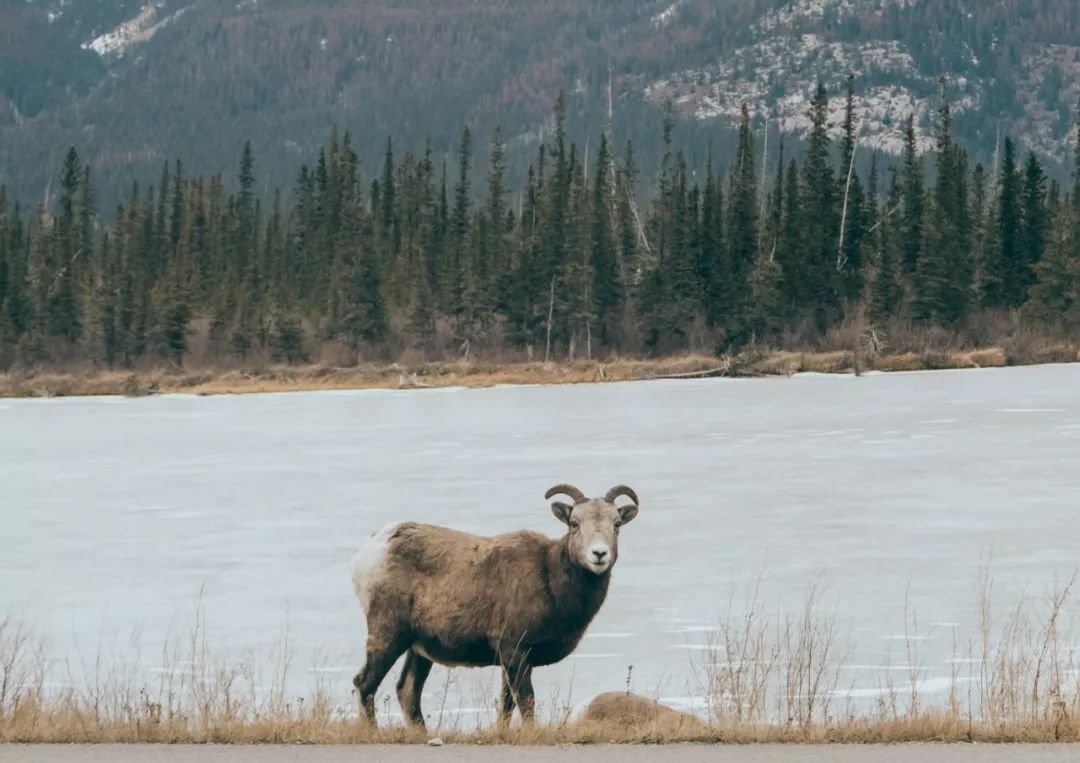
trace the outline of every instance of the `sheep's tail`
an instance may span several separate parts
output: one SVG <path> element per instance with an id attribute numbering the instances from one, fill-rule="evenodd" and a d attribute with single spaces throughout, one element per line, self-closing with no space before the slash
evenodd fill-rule
<path id="1" fill-rule="evenodd" d="M 370 602 L 370 594 L 373 585 L 380 575 L 382 571 L 390 541 L 401 524 L 396 522 L 388 524 L 371 536 L 365 544 L 361 547 L 353 558 L 352 565 L 352 580 L 356 594 L 366 613 Z"/>

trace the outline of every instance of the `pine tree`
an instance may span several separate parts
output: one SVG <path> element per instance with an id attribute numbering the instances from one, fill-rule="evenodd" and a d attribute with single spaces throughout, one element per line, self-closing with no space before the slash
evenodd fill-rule
<path id="1" fill-rule="evenodd" d="M 770 337 L 778 332 L 782 326 L 783 304 L 782 281 L 783 274 L 779 263 L 763 251 L 758 253 L 749 276 L 749 301 L 746 316 L 747 323 L 752 337 L 759 341 Z"/>
<path id="2" fill-rule="evenodd" d="M 462 133 L 458 151 L 458 178 L 454 188 L 454 203 L 450 221 L 448 266 L 450 270 L 450 280 L 446 297 L 448 301 L 444 308 L 448 312 L 454 312 L 461 318 L 466 287 L 471 277 L 467 246 L 469 229 L 470 187 L 471 143 L 471 134 L 467 126 Z"/>
<path id="3" fill-rule="evenodd" d="M 1044 255 L 1049 227 L 1047 203 L 1047 179 L 1038 158 L 1030 152 L 1023 173 L 1023 185 L 1021 193 L 1021 215 L 1019 240 L 1017 297 L 1019 305 L 1026 301 L 1028 291 L 1035 280 L 1035 268 Z"/>
<path id="4" fill-rule="evenodd" d="M 171 209 L 168 198 L 168 194 L 171 188 L 170 171 L 169 161 L 165 161 L 162 165 L 162 170 L 158 187 L 157 204 L 156 213 L 154 219 L 154 228 L 150 251 L 150 262 L 148 266 L 150 271 L 150 278 L 154 280 L 159 279 L 167 266 L 172 247 L 168 235 L 169 229 L 168 216 Z"/>
<path id="5" fill-rule="evenodd" d="M 696 218 L 697 210 L 691 208 L 684 156 L 673 149 L 674 116 L 669 104 L 665 116 L 662 138 L 663 157 L 659 185 L 660 191 L 650 223 L 656 251 L 643 263 L 643 273 L 639 296 L 639 319 L 647 348 L 654 353 L 665 353 L 685 349 L 700 301 L 698 286 L 694 277 L 695 255 L 689 221 Z"/>
<path id="6" fill-rule="evenodd" d="M 624 301 L 626 297 L 623 276 L 619 271 L 614 232 L 612 228 L 612 211 L 609 203 L 613 192 L 609 182 L 612 176 L 610 152 L 606 134 L 602 134 L 599 148 L 592 192 L 591 209 L 590 261 L 592 268 L 591 280 L 594 293 L 593 299 L 597 318 L 597 339 L 603 346 L 612 346 L 619 338 L 620 320 Z"/>
<path id="7" fill-rule="evenodd" d="M 979 162 L 972 173 L 971 186 L 972 253 L 973 289 L 976 295 L 981 295 L 984 289 L 985 273 L 988 266 L 988 258 L 992 245 L 992 237 L 991 232 L 992 224 L 990 198 L 988 191 L 988 180 L 985 167 Z"/>
<path id="8" fill-rule="evenodd" d="M 693 232 L 697 225 L 699 198 L 697 190 L 690 187 L 685 157 L 680 150 L 677 155 L 676 185 L 673 191 L 674 228 L 672 232 L 670 257 L 666 265 L 670 278 L 671 296 L 670 313 L 667 317 L 669 339 L 673 348 L 679 350 L 689 349 L 692 330 L 701 313 L 700 286 L 695 277 L 695 240 Z"/>
<path id="9" fill-rule="evenodd" d="M 568 326 L 568 355 L 572 360 L 579 350 L 583 349 L 587 357 L 591 358 L 594 332 L 597 318 L 595 291 L 593 252 L 588 214 L 590 198 L 583 167 L 576 161 L 576 149 L 572 145 L 570 155 L 573 179 L 570 190 L 570 201 L 567 212 L 567 261 L 563 276 Z"/>
<path id="10" fill-rule="evenodd" d="M 707 325 L 712 328 L 720 326 L 727 316 L 725 311 L 726 275 L 730 269 L 726 244 L 726 222 L 724 212 L 724 194 L 722 184 L 714 174 L 711 151 L 707 166 L 706 181 L 702 197 L 697 277 L 702 287 L 703 309 Z"/>
<path id="11" fill-rule="evenodd" d="M 227 275 L 234 290 L 245 282 L 251 283 L 256 277 L 253 271 L 257 234 L 256 201 L 254 192 L 255 180 L 255 161 L 250 141 L 245 141 L 241 155 L 238 178 L 239 182 L 239 192 L 231 215 L 230 226 L 232 230 L 232 239 L 231 266 Z"/>
<path id="12" fill-rule="evenodd" d="M 640 283 L 641 267 L 639 252 L 639 223 L 636 208 L 636 189 L 638 173 L 632 141 L 627 141 L 623 153 L 621 165 L 616 173 L 616 210 L 618 234 L 618 256 L 621 262 L 621 267 L 628 290 Z"/>
<path id="13" fill-rule="evenodd" d="M 487 196 L 483 220 L 484 230 L 482 255 L 479 271 L 480 300 L 486 307 L 493 307 L 506 288 L 505 281 L 510 272 L 510 262 L 507 252 L 508 216 L 509 212 L 506 201 L 507 191 L 505 183 L 505 144 L 500 130 L 496 129 L 491 141 L 487 183 Z"/>
<path id="14" fill-rule="evenodd" d="M 810 117 L 812 125 L 803 167 L 802 199 L 803 241 L 800 260 L 791 268 L 785 266 L 784 271 L 797 277 L 799 310 L 811 317 L 818 333 L 822 333 L 839 315 L 839 300 L 836 263 L 837 243 L 839 239 L 839 212 L 837 206 L 836 184 L 830 161 L 830 139 L 828 133 L 828 95 L 824 84 L 819 84 L 811 105 Z"/>
<path id="15" fill-rule="evenodd" d="M 273 323 L 273 328 L 271 341 L 272 357 L 275 361 L 293 364 L 305 361 L 307 357 L 303 349 L 304 331 L 300 320 L 295 314 L 284 312 L 275 316 Z"/>
<path id="16" fill-rule="evenodd" d="M 1021 219 L 1020 179 L 1016 164 L 1015 149 L 1011 138 L 1005 138 L 999 187 L 996 239 L 995 246 L 988 259 L 984 282 L 984 304 L 990 307 L 1007 308 L 1018 306 L 1022 300 Z"/>
<path id="17" fill-rule="evenodd" d="M 367 248 L 350 256 L 349 262 L 343 263 L 339 289 L 335 289 L 338 306 L 330 311 L 337 316 L 331 336 L 355 350 L 366 344 L 375 345 L 386 337 L 388 329 L 386 306 L 383 301 L 381 279 L 375 256 Z"/>
<path id="18" fill-rule="evenodd" d="M 921 158 L 918 153 L 916 133 L 913 115 L 909 115 L 905 124 L 902 166 L 902 204 L 901 227 L 903 245 L 902 256 L 903 273 L 906 279 L 913 279 L 918 263 L 924 234 L 923 227 L 925 208 L 925 194 L 923 170 Z"/>
<path id="19" fill-rule="evenodd" d="M 48 246 L 42 278 L 42 306 L 48 335 L 65 339 L 73 343 L 78 340 L 81 330 L 78 298 L 78 260 L 82 254 L 77 220 L 80 190 L 83 174 L 81 162 L 75 149 L 71 148 L 66 155 L 60 174 L 60 194 L 58 202 L 59 209 L 53 225 L 52 246 Z"/>
<path id="20" fill-rule="evenodd" d="M 901 305 L 903 295 L 900 280 L 900 269 L 903 250 L 902 242 L 903 222 L 899 217 L 889 213 L 901 207 L 903 193 L 897 173 L 894 168 L 891 172 L 890 188 L 885 201 L 885 208 L 881 215 L 877 238 L 878 250 L 870 299 L 869 312 L 871 323 L 875 326 L 882 327 L 896 317 Z"/>
<path id="21" fill-rule="evenodd" d="M 748 108 L 744 105 L 742 109 L 734 164 L 732 169 L 727 222 L 728 268 L 720 275 L 724 283 L 722 314 L 732 338 L 745 336 L 746 310 L 748 298 L 748 276 L 757 258 L 759 239 L 758 223 L 759 199 L 755 161 L 755 155 Z"/>
<path id="22" fill-rule="evenodd" d="M 920 250 L 915 282 L 914 316 L 923 322 L 951 326 L 959 324 L 967 315 L 972 277 L 967 226 L 966 171 L 965 159 L 953 143 L 950 106 L 946 103 L 940 109 L 936 156 L 936 181 L 924 228 L 924 244 Z"/>
<path id="23" fill-rule="evenodd" d="M 155 291 L 155 323 L 152 343 L 163 358 L 178 366 L 182 365 L 187 346 L 190 320 L 192 316 L 189 287 L 186 269 L 182 263 L 175 263 Z M 244 332 L 241 338 L 235 340 L 239 346 L 243 348 L 242 354 L 250 348 L 250 332 Z"/>
<path id="24" fill-rule="evenodd" d="M 780 263 L 782 272 L 786 275 L 782 286 L 783 300 L 783 313 L 785 317 L 790 316 L 802 302 L 805 290 L 799 268 L 806 258 L 804 250 L 802 192 L 799 176 L 799 167 L 793 158 L 788 165 L 783 183 L 784 187 L 782 198 L 782 217 L 778 245 L 775 259 Z"/>
<path id="25" fill-rule="evenodd" d="M 395 183 L 395 168 L 392 139 L 388 137 L 382 172 L 379 185 L 380 191 L 378 199 L 379 229 L 381 252 L 381 260 L 387 264 L 391 263 L 396 259 L 399 247 L 399 232 L 395 212 L 398 201 L 398 190 Z"/>
<path id="26" fill-rule="evenodd" d="M 849 75 L 848 80 L 843 127 L 844 133 L 841 145 L 841 155 L 838 194 L 841 210 L 842 241 L 840 241 L 837 263 L 839 274 L 841 294 L 846 300 L 857 300 L 861 294 L 863 285 L 863 271 L 862 242 L 866 227 L 864 216 L 865 195 L 859 175 L 855 170 L 856 133 L 855 112 L 854 75 Z"/>
<path id="27" fill-rule="evenodd" d="M 178 158 L 175 163 L 175 170 L 173 174 L 173 186 L 171 198 L 172 207 L 169 219 L 169 243 L 174 249 L 177 245 L 185 222 L 185 208 L 183 170 L 183 164 Z"/>
<path id="28" fill-rule="evenodd" d="M 1070 235 L 1071 211 L 1062 206 L 1052 228 L 1053 232 L 1044 256 L 1034 267 L 1036 281 L 1030 290 L 1030 297 L 1023 309 L 1023 315 L 1026 320 L 1073 335 L 1080 329 L 1080 254 L 1076 246 L 1076 240 Z"/>
<path id="29" fill-rule="evenodd" d="M 1029 299 L 1023 309 L 1024 317 L 1033 322 L 1071 333 L 1080 330 L 1080 122 L 1075 129 L 1074 159 L 1076 163 L 1070 204 L 1060 205 L 1052 222 L 1050 239 L 1044 255 L 1034 266 L 1035 284 L 1030 288 Z M 1038 183 L 1032 183 L 1025 190 L 1031 192 Z M 1027 179 L 1032 181 L 1038 174 L 1031 172 Z"/>
<path id="30" fill-rule="evenodd" d="M 15 329 L 8 300 L 0 297 L 0 370 L 7 370 L 14 364 L 16 357 L 15 349 L 18 341 L 18 335 Z"/>

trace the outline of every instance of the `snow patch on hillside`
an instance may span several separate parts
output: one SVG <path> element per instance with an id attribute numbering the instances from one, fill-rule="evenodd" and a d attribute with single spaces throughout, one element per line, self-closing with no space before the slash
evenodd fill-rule
<path id="1" fill-rule="evenodd" d="M 941 83 L 921 73 L 911 52 L 899 41 L 887 39 L 845 42 L 829 39 L 833 21 L 857 14 L 882 13 L 890 7 L 908 7 L 919 0 L 794 0 L 780 8 L 768 11 L 752 27 L 754 41 L 713 64 L 674 73 L 647 85 L 644 96 L 654 104 L 670 100 L 682 114 L 702 120 L 720 119 L 736 125 L 744 103 L 757 118 L 780 124 L 784 131 L 806 137 L 811 127 L 809 115 L 810 99 L 819 81 L 826 83 L 830 93 L 830 131 L 835 137 L 841 134 L 846 76 L 853 74 L 856 79 L 855 105 L 859 145 L 891 153 L 899 153 L 903 146 L 903 129 L 908 115 L 915 117 L 918 148 L 924 151 L 933 149 L 933 116 Z M 954 113 L 979 108 L 982 93 L 964 77 L 957 76 L 945 81 Z"/>
<path id="2" fill-rule="evenodd" d="M 676 20 L 679 9 L 687 0 L 676 0 L 664 10 L 651 18 L 652 25 L 657 28 L 663 28 L 669 26 Z"/>
<path id="3" fill-rule="evenodd" d="M 763 33 L 789 32 L 806 25 L 819 25 L 828 18 L 837 21 L 861 13 L 870 12 L 880 14 L 890 7 L 909 7 L 915 5 L 919 0 L 794 0 L 785 6 L 769 11 L 762 16 L 755 26 L 755 31 Z"/>
<path id="4" fill-rule="evenodd" d="M 185 13 L 188 8 L 183 8 L 168 16 L 161 18 L 160 14 L 166 4 L 162 1 L 149 3 L 143 6 L 135 17 L 122 23 L 113 30 L 102 35 L 83 45 L 84 49 L 92 50 L 101 56 L 120 56 L 133 46 L 151 39 L 159 31 Z"/>

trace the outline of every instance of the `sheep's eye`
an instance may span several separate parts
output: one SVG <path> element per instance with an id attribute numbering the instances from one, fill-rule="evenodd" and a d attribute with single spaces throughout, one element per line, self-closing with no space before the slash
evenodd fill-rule
<path id="1" fill-rule="evenodd" d="M 580 522 L 576 520 L 572 520 L 570 523 L 570 527 L 572 530 L 576 530 L 580 528 Z"/>

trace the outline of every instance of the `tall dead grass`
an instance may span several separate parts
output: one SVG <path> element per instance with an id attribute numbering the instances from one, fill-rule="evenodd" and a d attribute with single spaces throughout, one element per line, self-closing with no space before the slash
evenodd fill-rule
<path id="1" fill-rule="evenodd" d="M 953 634 L 951 668 L 945 692 L 927 692 L 926 671 L 919 652 L 921 640 L 917 619 L 905 602 L 905 681 L 897 684 L 889 671 L 875 691 L 852 692 L 842 682 L 842 668 L 853 647 L 838 636 L 835 616 L 821 606 L 820 588 L 810 587 L 800 614 L 767 617 L 755 592 L 744 614 L 722 620 L 700 675 L 704 675 L 710 718 L 716 730 L 756 741 L 801 740 L 836 741 L 1080 741 L 1080 669 L 1075 624 L 1076 607 L 1072 600 L 1077 575 L 1039 599 L 1024 596 L 1001 614 L 992 607 L 994 581 L 985 567 L 978 585 L 978 631 L 965 639 Z"/>
<path id="2" fill-rule="evenodd" d="M 1039 598 L 1024 597 L 1000 613 L 991 604 L 995 584 L 988 571 L 980 576 L 978 632 L 953 639 L 953 665 L 946 692 L 925 692 L 917 618 L 905 607 L 905 653 L 909 672 L 901 683 L 886 679 L 873 692 L 858 694 L 843 683 L 843 667 L 854 646 L 839 635 L 836 615 L 823 602 L 821 588 L 809 587 L 799 612 L 768 615 L 756 589 L 738 615 L 732 606 L 719 623 L 703 662 L 691 666 L 707 708 L 705 725 L 664 717 L 609 724 L 575 720 L 569 698 L 554 697 L 546 705 L 546 723 L 505 727 L 483 719 L 471 723 L 444 719 L 446 685 L 441 706 L 431 698 L 440 688 L 429 687 L 429 724 L 445 741 L 478 744 L 551 744 L 697 741 L 702 742 L 1027 742 L 1080 742 L 1080 689 L 1073 595 L 1075 577 Z M 119 666 L 101 656 L 72 670 L 61 684 L 51 683 L 48 650 L 31 629 L 13 618 L 0 621 L 0 742 L 180 743 L 412 743 L 424 741 L 425 734 L 393 723 L 376 730 L 356 720 L 355 699 L 337 695 L 319 679 L 302 695 L 288 689 L 292 656 L 286 633 L 280 648 L 266 659 L 247 658 L 231 662 L 213 658 L 202 623 L 198 619 L 189 637 L 165 645 L 160 658 L 167 667 L 149 679 L 136 656 Z"/>

